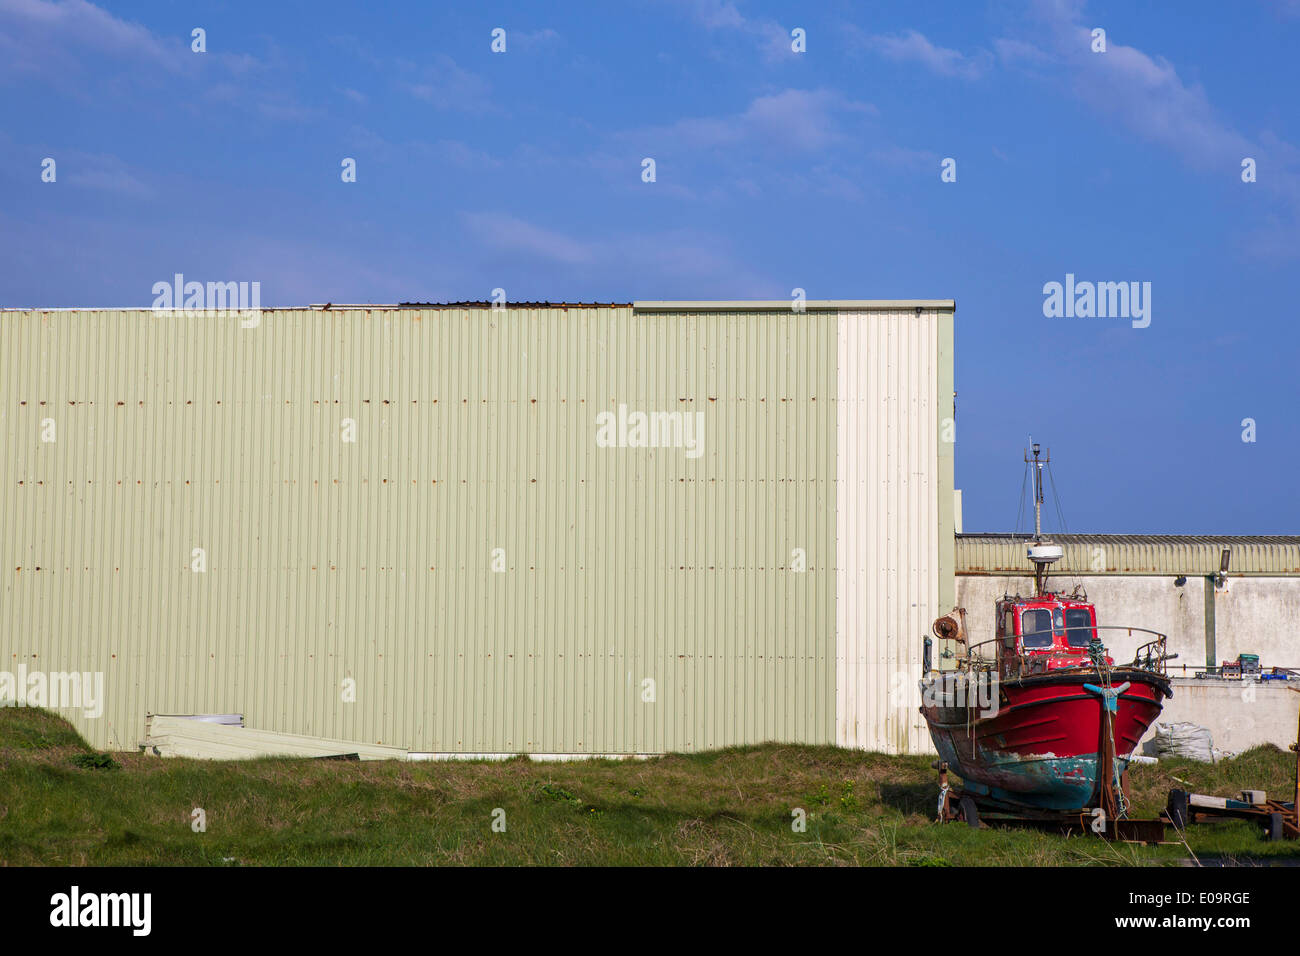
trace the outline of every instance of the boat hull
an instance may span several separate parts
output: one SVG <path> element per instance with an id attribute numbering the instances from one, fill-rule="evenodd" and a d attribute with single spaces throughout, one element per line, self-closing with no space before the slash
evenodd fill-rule
<path id="1" fill-rule="evenodd" d="M 962 779 L 966 790 L 1006 803 L 1049 810 L 1076 810 L 1092 805 L 1098 795 L 1098 770 L 1105 723 L 1103 698 L 1083 685 L 1099 683 L 1095 672 L 1083 669 L 1007 680 L 1000 683 L 996 713 L 947 704 L 941 694 L 927 694 L 922 709 L 939 755 Z M 1116 698 L 1113 717 L 1116 765 L 1122 774 L 1138 741 L 1161 712 L 1163 699 L 1172 695 L 1166 677 L 1138 669 L 1117 669 L 1111 675 L 1112 687 L 1129 684 Z"/>

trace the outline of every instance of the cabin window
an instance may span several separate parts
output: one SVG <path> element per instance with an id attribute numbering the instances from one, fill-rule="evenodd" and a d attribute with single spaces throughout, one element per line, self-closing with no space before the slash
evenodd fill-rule
<path id="1" fill-rule="evenodd" d="M 1086 647 L 1093 636 L 1091 613 L 1085 608 L 1075 608 L 1065 610 L 1066 635 L 1069 646 L 1077 648 Z"/>
<path id="2" fill-rule="evenodd" d="M 1052 631 L 1052 615 L 1050 610 L 1044 609 L 1032 609 L 1022 612 L 1022 643 L 1025 648 L 1044 648 L 1051 647 L 1053 642 Z"/>

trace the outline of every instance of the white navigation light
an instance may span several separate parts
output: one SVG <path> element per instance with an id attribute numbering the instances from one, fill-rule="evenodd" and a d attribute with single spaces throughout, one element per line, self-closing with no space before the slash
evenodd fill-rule
<path id="1" fill-rule="evenodd" d="M 1063 556 L 1063 549 L 1060 545 L 1036 543 L 1028 546 L 1027 551 L 1027 556 L 1030 561 L 1037 564 L 1049 564 L 1060 560 Z"/>

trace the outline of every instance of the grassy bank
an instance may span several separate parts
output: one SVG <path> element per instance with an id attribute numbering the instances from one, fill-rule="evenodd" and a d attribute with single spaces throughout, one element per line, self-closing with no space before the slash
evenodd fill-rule
<path id="1" fill-rule="evenodd" d="M 0 708 L 0 864 L 163 865 L 986 865 L 1175 864 L 1189 855 L 1182 846 L 1149 848 L 1030 832 L 933 825 L 937 778 L 925 757 L 893 757 L 828 747 L 767 745 L 639 761 L 449 763 L 353 762 L 276 759 L 222 763 L 128 754 L 96 755 L 64 721 L 40 710 Z M 1259 748 L 1213 767 L 1179 760 L 1133 769 L 1136 812 L 1154 815 L 1179 777 L 1196 791 L 1232 795 L 1246 786 L 1283 796 L 1291 786 L 1295 758 L 1275 748 Z M 1193 827 L 1188 838 L 1195 854 L 1249 863 L 1300 856 L 1297 843 L 1269 844 L 1247 824 Z M 790 828 L 795 807 L 807 812 L 806 833 Z M 206 813 L 206 833 L 192 831 L 193 809 Z M 504 810 L 505 832 L 493 832 L 494 810 Z"/>

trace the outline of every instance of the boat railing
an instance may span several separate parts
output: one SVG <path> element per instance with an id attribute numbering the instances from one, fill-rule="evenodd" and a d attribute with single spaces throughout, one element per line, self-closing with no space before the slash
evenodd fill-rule
<path id="1" fill-rule="evenodd" d="M 1162 634 L 1157 634 L 1155 639 L 1139 646 L 1136 651 L 1132 664 L 1133 666 L 1152 671 L 1163 675 L 1167 674 L 1166 660 L 1178 657 L 1167 653 L 1167 637 Z"/>
<path id="2" fill-rule="evenodd" d="M 1150 629 L 1125 625 L 1091 625 L 1086 627 L 1074 628 L 1076 630 L 1123 630 L 1131 634 L 1138 632 L 1155 635 L 1156 638 L 1161 639 L 1167 637 L 1163 633 Z"/>
<path id="3" fill-rule="evenodd" d="M 1166 661 L 1178 657 L 1167 653 L 1167 636 L 1160 632 L 1145 628 L 1125 625 L 1096 625 L 1090 629 L 1101 630 L 1121 630 L 1132 636 L 1136 633 L 1153 635 L 1153 639 L 1139 646 L 1136 651 L 1130 666 L 1152 671 L 1162 675 L 1166 674 Z"/>
<path id="4" fill-rule="evenodd" d="M 980 665 L 995 666 L 996 660 L 985 658 L 981 655 L 974 654 L 976 649 L 988 644 L 995 644 L 998 639 L 994 638 L 969 645 L 967 649 L 969 661 L 976 666 Z"/>
<path id="5" fill-rule="evenodd" d="M 1167 654 L 1167 635 L 1150 629 L 1123 625 L 1091 625 L 1085 628 L 1070 628 L 1066 630 L 1085 630 L 1089 631 L 1112 630 L 1125 631 L 1130 637 L 1136 633 L 1155 635 L 1153 639 L 1139 646 L 1130 666 L 1137 667 L 1164 675 L 1167 671 L 1165 662 L 1178 656 Z M 997 644 L 999 638 L 992 638 L 967 646 L 967 659 L 972 666 L 993 665 L 992 661 L 975 651 L 988 644 Z M 1018 655 L 1023 658 L 1031 655 Z"/>

